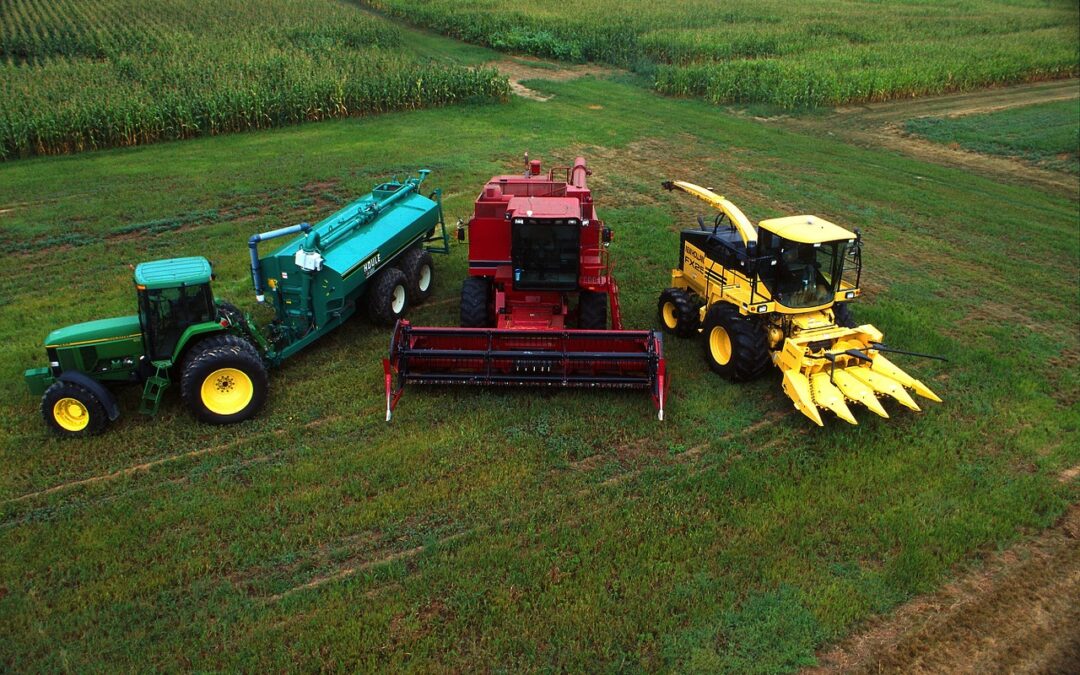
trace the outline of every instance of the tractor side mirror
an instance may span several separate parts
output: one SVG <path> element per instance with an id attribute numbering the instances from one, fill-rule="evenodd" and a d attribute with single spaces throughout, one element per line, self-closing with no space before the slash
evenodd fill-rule
<path id="1" fill-rule="evenodd" d="M 456 231 L 456 235 L 457 241 L 462 242 L 466 241 L 466 229 L 464 223 L 460 217 L 457 222 Z"/>
<path id="2" fill-rule="evenodd" d="M 610 244 L 613 240 L 613 231 L 608 227 L 604 227 L 602 230 L 602 241 L 605 245 Z"/>

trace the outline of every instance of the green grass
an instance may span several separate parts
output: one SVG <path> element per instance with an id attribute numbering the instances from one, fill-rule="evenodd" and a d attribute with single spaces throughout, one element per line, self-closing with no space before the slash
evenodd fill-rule
<path id="1" fill-rule="evenodd" d="M 507 81 L 492 69 L 463 67 L 478 50 L 461 45 L 448 50 L 444 41 L 425 40 L 419 49 L 413 36 L 382 18 L 335 0 L 298 3 L 285 0 L 238 1 L 112 0 L 89 4 L 75 0 L 10 0 L 0 18 L 0 159 L 131 145 L 287 125 L 309 121 L 482 100 L 502 100 L 508 95 Z"/>
<path id="2" fill-rule="evenodd" d="M 1005 110 L 984 114 L 945 118 L 927 117 L 909 120 L 904 124 L 907 132 L 939 143 L 956 145 L 970 151 L 986 154 L 1024 159 L 1042 166 L 1074 174 L 1080 174 L 1080 102 L 1074 99 Z"/>
<path id="3" fill-rule="evenodd" d="M 1037 0 L 963 0 L 943 4 L 912 0 L 866 3 L 826 0 L 792 3 L 785 0 L 692 0 L 675 3 L 658 3 L 647 0 L 583 0 L 568 8 L 565 3 L 543 0 L 363 0 L 367 4 L 402 19 L 474 43 L 507 51 L 572 61 L 596 61 L 629 68 L 650 77 L 657 90 L 670 95 L 700 97 L 715 103 L 767 103 L 791 109 L 898 98 L 1065 76 L 1080 72 L 1076 26 L 1080 18 L 1075 3 L 1048 3 Z"/>
<path id="4" fill-rule="evenodd" d="M 5 627 L 0 663 L 7 670 L 225 669 L 673 670 L 784 672 L 812 661 L 814 650 L 913 595 L 936 588 L 962 562 L 1051 524 L 1080 493 L 1057 475 L 1079 463 L 1075 201 L 902 157 L 797 134 L 721 113 L 706 103 L 665 98 L 617 81 L 585 80 L 529 83 L 554 99 L 401 113 L 57 158 L 36 158 L 0 166 L 0 222 L 8 270 L 0 279 L 0 549 L 0 619 Z M 389 426 L 382 419 L 382 359 L 388 334 L 358 318 L 272 373 L 268 407 L 251 423 L 221 428 L 197 424 L 171 391 L 157 420 L 137 416 L 137 390 L 123 392 L 124 417 L 103 437 L 68 443 L 47 436 L 20 372 L 43 361 L 43 335 L 62 324 L 134 311 L 129 264 L 158 257 L 203 254 L 215 262 L 217 294 L 253 310 L 245 242 L 251 233 L 324 215 L 386 176 L 430 167 L 452 224 L 490 175 L 516 168 L 525 149 L 553 165 L 588 156 L 598 210 L 616 232 L 615 253 L 627 326 L 653 327 L 656 296 L 667 285 L 681 225 L 692 224 L 698 205 L 661 190 L 660 180 L 681 177 L 715 186 L 756 219 L 810 211 L 865 233 L 866 292 L 855 311 L 898 347 L 946 355 L 950 362 L 901 360 L 946 399 L 918 415 L 891 405 L 889 421 L 860 410 L 858 428 L 833 420 L 820 430 L 793 411 L 775 375 L 747 385 L 731 385 L 706 372 L 697 343 L 670 339 L 665 343 L 672 383 L 666 421 L 657 423 L 649 398 L 634 393 L 409 389 Z M 453 325 L 466 248 L 459 245 L 437 265 L 436 295 L 409 315 L 416 324 Z M 105 479 L 25 496 L 96 475 Z"/>

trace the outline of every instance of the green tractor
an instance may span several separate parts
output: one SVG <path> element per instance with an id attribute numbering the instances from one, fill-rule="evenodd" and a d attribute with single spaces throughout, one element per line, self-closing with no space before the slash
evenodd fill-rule
<path id="1" fill-rule="evenodd" d="M 267 396 L 269 369 L 339 326 L 361 305 L 375 322 L 393 326 L 411 304 L 423 301 L 431 292 L 433 268 L 430 252 L 449 252 L 439 190 L 426 197 L 417 192 L 428 171 L 421 171 L 419 177 L 384 183 L 313 227 L 305 223 L 255 235 L 249 241 L 252 279 L 258 302 L 273 305 L 274 319 L 261 329 L 236 307 L 213 296 L 211 264 L 203 257 L 178 258 L 141 263 L 134 270 L 139 314 L 78 324 L 53 331 L 44 342 L 49 366 L 27 370 L 23 376 L 31 393 L 42 396 L 41 411 L 46 425 L 64 437 L 98 434 L 120 415 L 119 407 L 109 385 L 142 382 L 140 413 L 157 414 L 164 391 L 178 379 L 182 399 L 199 420 L 217 425 L 248 420 L 262 408 Z M 259 242 L 295 234 L 302 235 L 271 254 L 259 259 L 257 249 Z M 441 240 L 441 248 L 425 246 Z"/>

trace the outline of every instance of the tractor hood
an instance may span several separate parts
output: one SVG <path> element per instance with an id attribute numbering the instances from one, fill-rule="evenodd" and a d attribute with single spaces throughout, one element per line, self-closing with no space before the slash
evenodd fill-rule
<path id="1" fill-rule="evenodd" d="M 76 324 L 52 331 L 46 339 L 45 344 L 46 348 L 55 347 L 76 346 L 108 341 L 116 339 L 137 337 L 142 334 L 138 315 L 123 317 L 109 318 Z"/>

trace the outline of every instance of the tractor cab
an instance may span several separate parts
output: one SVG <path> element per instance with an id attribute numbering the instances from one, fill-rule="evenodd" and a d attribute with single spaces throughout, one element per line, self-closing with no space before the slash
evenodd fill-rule
<path id="1" fill-rule="evenodd" d="M 792 216 L 760 221 L 758 236 L 758 277 L 776 302 L 788 308 L 811 308 L 830 304 L 835 300 L 851 299 L 856 295 L 861 271 L 861 248 L 859 235 L 814 216 Z"/>
<path id="2" fill-rule="evenodd" d="M 217 317 L 210 283 L 212 278 L 211 266 L 204 257 L 189 257 L 155 261 L 139 264 L 135 270 L 134 278 L 138 296 L 139 320 L 147 356 L 152 361 L 164 361 L 171 360 L 183 334 L 191 326 L 212 321 Z"/>
<path id="3" fill-rule="evenodd" d="M 581 248 L 581 235 L 580 204 L 577 199 L 561 197 L 515 197 L 509 203 L 506 211 L 511 222 L 511 247 L 510 254 L 513 270 L 513 287 L 517 290 L 565 291 L 578 289 Z"/>

